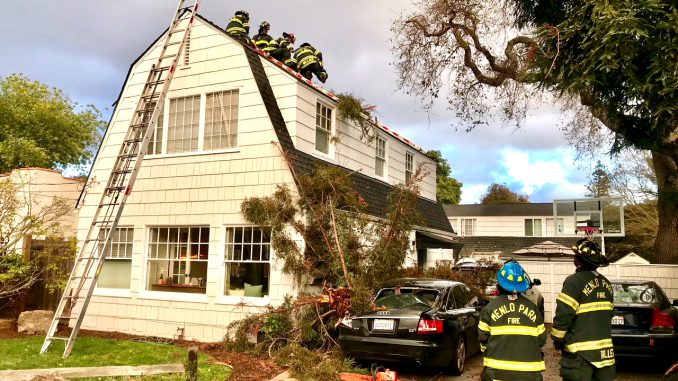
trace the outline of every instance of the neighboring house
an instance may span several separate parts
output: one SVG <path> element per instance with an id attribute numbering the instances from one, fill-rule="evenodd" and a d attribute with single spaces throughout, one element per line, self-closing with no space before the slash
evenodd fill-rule
<path id="1" fill-rule="evenodd" d="M 333 165 L 351 172 L 357 189 L 368 204 L 367 212 L 376 217 L 385 217 L 387 195 L 394 185 L 403 183 L 413 175 L 420 164 L 430 171 L 423 179 L 418 206 L 424 224 L 411 233 L 411 260 L 426 256 L 427 248 L 450 248 L 455 235 L 436 197 L 435 162 L 426 156 L 421 148 L 381 125 L 374 143 L 368 144 L 360 139 L 360 128 L 337 116 L 337 97 L 232 39 L 220 28 L 198 15 L 191 32 L 189 46 L 171 84 L 166 102 L 133 190 L 127 202 L 82 327 L 92 329 L 169 337 L 180 335 L 186 338 L 210 341 L 222 340 L 228 324 L 260 310 L 262 306 L 282 304 L 284 296 L 296 293 L 291 276 L 283 273 L 271 244 L 271 229 L 246 223 L 239 209 L 244 198 L 271 196 L 279 184 L 297 189 L 289 162 L 296 173 L 309 173 L 319 164 Z M 152 64 L 156 61 L 165 36 L 164 32 L 131 66 L 90 177 L 98 180 L 82 201 L 79 238 L 84 239 Z"/>
<path id="2" fill-rule="evenodd" d="M 650 261 L 647 260 L 639 255 L 635 253 L 632 252 L 612 263 L 619 264 L 627 265 L 642 264 L 650 264 Z"/>
<path id="3" fill-rule="evenodd" d="M 554 221 L 553 203 L 510 203 L 508 204 L 487 204 L 444 205 L 445 212 L 453 228 L 458 234 L 458 239 L 463 246 L 457 258 L 472 257 L 477 259 L 485 257 L 494 257 L 501 261 L 513 257 L 519 258 L 523 260 L 572 260 L 568 255 L 539 255 L 533 252 L 527 255 L 513 255 L 514 252 L 536 246 L 549 241 L 568 248 L 573 246 L 578 238 L 556 236 L 556 232 L 561 233 L 574 230 L 574 226 L 566 226 L 566 221 L 562 217 Z"/>
<path id="4" fill-rule="evenodd" d="M 9 181 L 18 186 L 16 197 L 20 206 L 17 219 L 22 219 L 29 215 L 37 216 L 43 214 L 47 214 L 47 218 L 52 218 L 53 214 L 48 214 L 48 208 L 54 204 L 55 199 L 62 199 L 73 206 L 71 212 L 57 218 L 54 222 L 59 224 L 59 235 L 65 238 L 74 238 L 77 233 L 78 212 L 75 208 L 76 202 L 83 188 L 84 181 L 80 179 L 66 178 L 59 172 L 48 169 L 38 168 L 20 168 L 4 174 L 0 174 L 0 181 Z M 46 237 L 28 235 L 18 239 L 18 237 L 0 237 L 3 241 L 16 241 L 13 250 L 20 253 L 26 250 L 30 244 L 31 239 L 42 239 Z M 11 228 L 2 230 L 3 233 L 13 234 L 19 225 L 18 220 Z"/>

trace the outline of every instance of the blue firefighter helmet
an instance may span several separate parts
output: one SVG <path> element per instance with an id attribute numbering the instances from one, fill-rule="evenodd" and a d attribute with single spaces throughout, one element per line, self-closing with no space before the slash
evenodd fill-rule
<path id="1" fill-rule="evenodd" d="M 529 289 L 530 285 L 529 281 L 524 270 L 520 264 L 514 260 L 512 260 L 505 263 L 499 271 L 498 270 L 497 277 L 498 283 L 501 288 L 509 292 L 523 293 Z"/>

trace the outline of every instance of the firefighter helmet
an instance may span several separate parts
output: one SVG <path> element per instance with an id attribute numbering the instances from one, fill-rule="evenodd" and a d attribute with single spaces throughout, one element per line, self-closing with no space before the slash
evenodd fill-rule
<path id="1" fill-rule="evenodd" d="M 588 239 L 587 237 L 581 239 L 572 247 L 575 257 L 588 264 L 595 267 L 604 267 L 609 264 L 608 259 L 604 256 L 600 247 L 593 241 Z"/>
<path id="2" fill-rule="evenodd" d="M 511 260 L 506 262 L 498 272 L 497 275 L 497 280 L 500 287 L 508 292 L 512 293 L 514 292 L 521 293 L 526 291 L 530 288 L 530 284 L 525 272 L 521 265 L 516 260 Z"/>
<path id="3" fill-rule="evenodd" d="M 296 38 L 294 33 L 289 33 L 283 32 L 283 37 L 289 39 L 290 42 L 293 43 L 295 42 Z"/>
<path id="4" fill-rule="evenodd" d="M 249 20 L 249 14 L 248 12 L 243 10 L 240 10 L 235 12 L 235 16 L 239 16 L 240 15 L 244 17 L 248 20 Z"/>
<path id="5" fill-rule="evenodd" d="M 261 21 L 260 28 L 263 29 L 270 29 L 270 25 L 267 21 L 263 21 L 262 23 Z"/>

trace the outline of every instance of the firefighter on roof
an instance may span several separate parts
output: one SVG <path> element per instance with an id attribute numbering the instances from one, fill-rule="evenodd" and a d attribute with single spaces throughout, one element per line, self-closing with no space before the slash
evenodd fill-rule
<path id="1" fill-rule="evenodd" d="M 305 78 L 311 80 L 313 74 L 324 84 L 329 76 L 323 67 L 323 60 L 322 53 L 308 43 L 304 43 L 294 52 L 294 60 L 296 61 L 297 69 Z"/>
<path id="2" fill-rule="evenodd" d="M 263 50 L 269 46 L 269 44 L 273 39 L 268 33 L 270 29 L 270 25 L 267 21 L 263 21 L 260 25 L 258 32 L 252 39 L 252 40 L 257 48 Z"/>
<path id="3" fill-rule="evenodd" d="M 565 280 L 560 294 L 557 299 L 557 307 L 551 333 L 556 349 L 562 351 L 561 368 L 560 375 L 567 381 L 611 381 L 615 379 L 615 360 L 611 335 L 611 320 L 613 316 L 613 289 L 608 279 L 596 271 L 598 267 L 607 266 L 607 260 L 596 243 L 587 238 L 582 238 L 574 247 L 576 272 Z"/>
<path id="4" fill-rule="evenodd" d="M 545 369 L 541 347 L 545 344 L 547 336 L 543 322 L 543 317 L 539 312 L 537 306 L 520 293 L 527 291 L 530 285 L 523 268 L 514 259 L 505 263 L 497 274 L 499 295 L 483 308 L 478 327 L 481 350 L 484 354 L 484 367 L 481 377 L 483 381 L 501 380 L 506 381 L 542 381 L 542 373 Z"/>
<path id="5" fill-rule="evenodd" d="M 235 14 L 233 18 L 231 18 L 226 28 L 226 33 L 236 38 L 242 42 L 248 45 L 252 42 L 249 37 L 249 16 L 248 12 L 242 10 L 238 10 Z"/>
<path id="6" fill-rule="evenodd" d="M 295 69 L 295 62 L 292 57 L 291 51 L 293 50 L 293 45 L 296 40 L 294 33 L 288 33 L 284 32 L 283 37 L 276 40 L 272 40 L 269 44 L 269 46 L 264 50 L 269 53 L 271 57 L 281 62 L 291 68 Z"/>

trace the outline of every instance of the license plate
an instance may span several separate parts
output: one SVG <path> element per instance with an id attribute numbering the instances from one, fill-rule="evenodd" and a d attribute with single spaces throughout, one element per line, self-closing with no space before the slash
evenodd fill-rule
<path id="1" fill-rule="evenodd" d="M 394 320 L 390 319 L 375 319 L 373 323 L 373 327 L 372 328 L 373 330 L 384 331 L 393 331 L 394 329 Z"/>
<path id="2" fill-rule="evenodd" d="M 624 323 L 625 321 L 623 316 L 617 315 L 618 316 L 613 316 L 611 322 L 612 325 L 624 325 Z"/>

